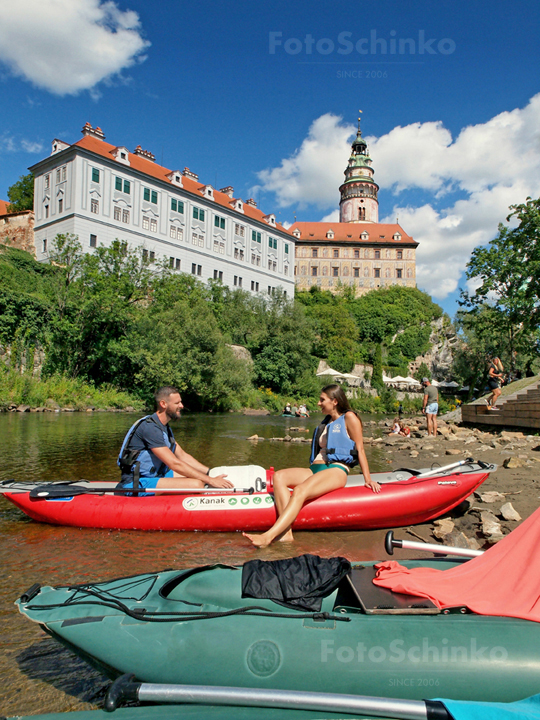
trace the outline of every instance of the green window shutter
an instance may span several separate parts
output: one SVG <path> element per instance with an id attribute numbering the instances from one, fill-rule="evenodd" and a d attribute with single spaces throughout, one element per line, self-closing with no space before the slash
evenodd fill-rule
<path id="1" fill-rule="evenodd" d="M 252 232 L 252 241 L 256 241 L 256 233 L 253 229 Z"/>
<path id="2" fill-rule="evenodd" d="M 93 168 L 92 171 L 92 181 L 98 183 L 100 182 L 100 176 L 99 169 L 95 168 Z"/>
<path id="3" fill-rule="evenodd" d="M 150 201 L 150 191 L 148 188 L 144 188 L 143 197 L 145 201 Z"/>
<path id="4" fill-rule="evenodd" d="M 156 191 L 152 191 L 151 196 L 151 201 L 153 204 L 157 204 L 157 193 Z"/>
<path id="5" fill-rule="evenodd" d="M 198 219 L 198 210 L 195 206 L 193 209 L 193 217 L 194 219 Z"/>
<path id="6" fill-rule="evenodd" d="M 123 192 L 127 194 L 130 194 L 130 181 L 126 180 L 124 180 Z"/>
<path id="7" fill-rule="evenodd" d="M 122 191 L 122 180 L 120 177 L 116 177 L 115 180 L 115 189 L 118 191 Z"/>
<path id="8" fill-rule="evenodd" d="M 287 244 L 284 245 L 285 251 L 285 253 L 288 254 L 289 250 L 289 245 Z"/>
<path id="9" fill-rule="evenodd" d="M 199 220 L 204 221 L 205 217 L 205 211 L 202 209 L 200 209 L 199 212 Z"/>
<path id="10" fill-rule="evenodd" d="M 184 213 L 184 204 L 182 201 L 178 201 L 178 212 L 182 214 Z"/>
<path id="11" fill-rule="evenodd" d="M 220 224 L 220 220 L 218 216 L 215 216 L 214 221 L 214 225 L 219 228 Z"/>
<path id="12" fill-rule="evenodd" d="M 261 233 L 259 231 L 257 234 L 257 242 L 260 243 L 261 243 L 262 239 Z"/>
<path id="13" fill-rule="evenodd" d="M 176 211 L 177 211 L 177 200 L 175 199 L 171 199 L 171 210 Z"/>
<path id="14" fill-rule="evenodd" d="M 220 224 L 221 229 L 225 229 L 225 220 L 226 219 L 222 218 L 221 217 Z"/>
<path id="15" fill-rule="evenodd" d="M 272 248 L 273 246 L 273 242 L 271 236 L 269 239 L 269 247 Z"/>

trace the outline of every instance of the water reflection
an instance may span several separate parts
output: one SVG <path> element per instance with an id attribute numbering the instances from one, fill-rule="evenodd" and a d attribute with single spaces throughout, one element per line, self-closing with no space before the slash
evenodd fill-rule
<path id="1" fill-rule="evenodd" d="M 32 584 L 53 585 L 89 580 L 94 581 L 167 568 L 183 568 L 215 562 L 240 564 L 252 558 L 276 559 L 309 552 L 324 556 L 341 555 L 359 561 L 383 557 L 384 531 L 363 532 L 297 532 L 295 544 L 277 543 L 263 551 L 257 551 L 237 533 L 174 533 L 94 530 L 50 526 L 33 522 L 4 499 L 0 497 L 0 561 L 4 571 L 0 580 L 0 674 L 2 682 L 0 714 L 9 715 L 79 710 L 95 707 L 108 683 L 98 673 L 47 637 L 39 627 L 21 616 L 12 602 Z M 137 417 L 119 413 L 17 414 L 0 414 L 0 435 L 3 439 L 1 479 L 15 478 L 33 481 L 90 479 L 118 480 L 116 457 L 124 434 Z M 270 437 L 283 437 L 291 426 L 308 428 L 308 433 L 290 432 L 292 436 L 310 437 L 320 418 L 304 419 L 223 414 L 219 415 L 186 415 L 173 425 L 176 437 L 188 451 L 211 465 L 255 464 L 280 468 L 307 464 L 310 445 L 271 442 Z M 387 463 L 380 450 L 368 449 L 368 459 L 373 470 L 386 469 Z M 245 438 L 258 434 L 263 440 L 251 443 Z"/>

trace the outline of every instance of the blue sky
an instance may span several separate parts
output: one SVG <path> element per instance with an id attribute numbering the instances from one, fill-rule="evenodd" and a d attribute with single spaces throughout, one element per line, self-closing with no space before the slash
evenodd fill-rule
<path id="1" fill-rule="evenodd" d="M 232 184 L 238 198 L 254 197 L 266 212 L 275 212 L 280 221 L 335 219 L 341 181 L 359 108 L 380 191 L 380 220 L 396 220 L 418 241 L 418 283 L 453 316 L 459 287 L 464 287 L 463 271 L 472 248 L 491 239 L 508 213 L 508 206 L 540 195 L 540 84 L 538 79 L 540 6 L 530 2 L 394 1 L 369 2 L 276 1 L 200 2 L 123 0 L 105 3 L 95 0 L 0 0 L 0 198 L 7 199 L 7 189 L 33 163 L 49 154 L 53 137 L 75 143 L 85 122 L 101 127 L 110 143 L 151 150 L 159 162 L 172 169 L 188 167 L 217 188 Z"/>

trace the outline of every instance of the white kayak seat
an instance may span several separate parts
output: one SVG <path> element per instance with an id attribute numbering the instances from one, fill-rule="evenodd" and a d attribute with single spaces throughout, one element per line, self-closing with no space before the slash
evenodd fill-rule
<path id="1" fill-rule="evenodd" d="M 245 466 L 223 466 L 212 468 L 209 472 L 209 477 L 215 477 L 222 474 L 227 475 L 227 479 L 232 483 L 235 488 L 253 488 L 255 491 L 259 485 L 264 491 L 266 488 L 266 471 L 263 467 L 255 465 L 247 465 Z M 256 482 L 260 479 L 260 483 Z"/>

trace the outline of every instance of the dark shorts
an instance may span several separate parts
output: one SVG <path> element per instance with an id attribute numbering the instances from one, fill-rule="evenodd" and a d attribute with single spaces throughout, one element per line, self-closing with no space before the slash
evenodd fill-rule
<path id="1" fill-rule="evenodd" d="M 349 469 L 348 467 L 338 463 L 317 463 L 310 465 L 310 469 L 313 474 L 315 474 L 324 470 L 336 468 L 345 471 L 349 475 Z"/>
<path id="2" fill-rule="evenodd" d="M 496 379 L 489 379 L 488 382 L 488 387 L 492 390 L 496 389 L 500 387 L 500 381 Z"/>

